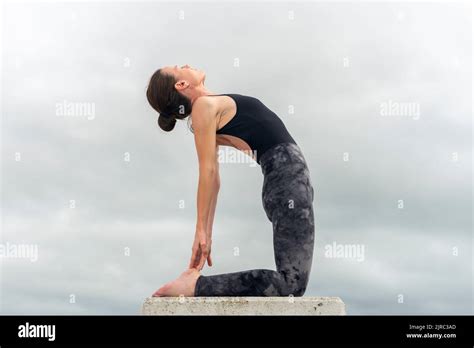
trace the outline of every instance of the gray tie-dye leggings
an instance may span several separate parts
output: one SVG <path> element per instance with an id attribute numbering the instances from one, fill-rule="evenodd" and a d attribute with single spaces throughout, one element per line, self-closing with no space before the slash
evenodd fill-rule
<path id="1" fill-rule="evenodd" d="M 311 270 L 314 242 L 314 217 L 313 206 L 314 192 L 306 162 L 298 145 L 291 143 L 281 143 L 267 150 L 260 159 L 260 163 L 264 179 L 262 191 L 262 200 L 264 209 L 268 218 L 273 223 L 273 231 L 274 253 L 276 264 L 276 270 L 262 269 L 256 269 L 230 273 L 206 276 L 202 275 L 198 278 L 195 289 L 195 296 L 302 296 L 306 290 Z"/>

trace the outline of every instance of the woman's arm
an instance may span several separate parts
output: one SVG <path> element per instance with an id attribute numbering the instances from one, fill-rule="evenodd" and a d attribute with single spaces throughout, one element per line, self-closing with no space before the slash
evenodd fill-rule
<path id="1" fill-rule="evenodd" d="M 209 254 L 207 260 L 209 266 L 212 266 L 211 250 L 212 242 L 212 232 L 214 220 L 216 205 L 217 207 L 217 202 L 218 194 L 220 189 L 220 185 L 219 164 L 216 156 L 216 164 L 218 169 L 217 172 L 217 176 L 213 186 L 213 191 L 211 205 L 208 218 L 207 228 L 206 230 L 208 238 L 207 238 L 209 246 Z"/>
<path id="2" fill-rule="evenodd" d="M 211 205 L 209 213 L 207 228 L 207 233 L 210 240 L 211 240 L 212 236 L 212 231 L 215 213 L 215 211 L 217 203 L 217 199 L 220 188 L 220 184 L 219 165 L 218 160 L 216 154 L 216 162 L 217 174 L 216 179 L 213 186 L 213 191 Z M 217 147 L 216 145 L 216 153 L 217 151 L 218 145 Z"/>
<path id="3" fill-rule="evenodd" d="M 198 270 L 202 269 L 210 251 L 210 232 L 209 227 L 213 220 L 215 205 L 213 202 L 215 200 L 217 184 L 219 175 L 218 170 L 216 143 L 216 106 L 205 98 L 200 98 L 193 104 L 193 127 L 195 142 L 199 163 L 199 180 L 197 196 L 197 216 L 195 237 L 195 241 L 192 250 L 192 255 L 190 263 L 190 267 L 197 266 Z"/>

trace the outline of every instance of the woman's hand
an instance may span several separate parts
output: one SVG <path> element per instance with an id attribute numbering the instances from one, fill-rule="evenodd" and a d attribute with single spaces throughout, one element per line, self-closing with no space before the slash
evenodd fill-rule
<path id="1" fill-rule="evenodd" d="M 189 264 L 189 268 L 196 268 L 199 272 L 203 268 L 206 261 L 207 260 L 209 266 L 212 266 L 211 251 L 211 247 L 212 241 L 210 237 L 205 233 L 196 231 L 195 238 L 192 249 L 192 254 L 191 259 Z"/>

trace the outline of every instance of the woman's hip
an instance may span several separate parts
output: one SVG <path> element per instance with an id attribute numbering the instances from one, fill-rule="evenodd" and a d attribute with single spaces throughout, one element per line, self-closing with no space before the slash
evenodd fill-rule
<path id="1" fill-rule="evenodd" d="M 312 208 L 312 203 L 314 199 L 314 191 L 308 167 L 301 151 L 296 144 L 288 143 L 283 143 L 269 150 L 262 157 L 262 171 L 264 175 L 264 180 L 262 190 L 262 200 L 264 208 L 270 220 L 275 209 L 291 209 Z"/>
<path id="2" fill-rule="evenodd" d="M 284 143 L 276 144 L 265 152 L 260 159 L 260 164 L 262 172 L 264 176 L 270 176 L 273 172 L 278 171 L 280 172 L 282 168 L 288 166 L 298 164 L 302 165 L 307 166 L 307 164 L 303 154 L 300 148 L 297 144 L 289 142 Z"/>

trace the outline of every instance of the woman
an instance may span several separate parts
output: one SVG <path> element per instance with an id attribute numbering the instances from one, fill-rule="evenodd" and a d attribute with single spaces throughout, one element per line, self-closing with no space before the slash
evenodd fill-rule
<path id="1" fill-rule="evenodd" d="M 158 124 L 165 131 L 172 131 L 178 119 L 184 119 L 190 115 L 199 164 L 199 181 L 197 197 L 197 219 L 194 243 L 188 269 L 175 280 L 164 285 L 155 292 L 154 296 L 302 296 L 306 290 L 311 269 L 314 243 L 314 216 L 312 204 L 314 193 L 307 164 L 299 147 L 289 133 L 280 118 L 256 98 L 237 94 L 214 94 L 204 87 L 205 72 L 187 66 L 167 66 L 156 71 L 151 77 L 147 91 L 147 98 L 151 106 L 159 113 Z M 276 270 L 258 269 L 207 276 L 199 274 L 206 262 L 212 267 L 211 249 L 213 220 L 220 184 L 217 151 L 219 145 L 231 146 L 252 156 L 261 167 L 264 178 L 262 193 L 263 206 L 267 216 L 273 225 L 273 236 Z"/>

